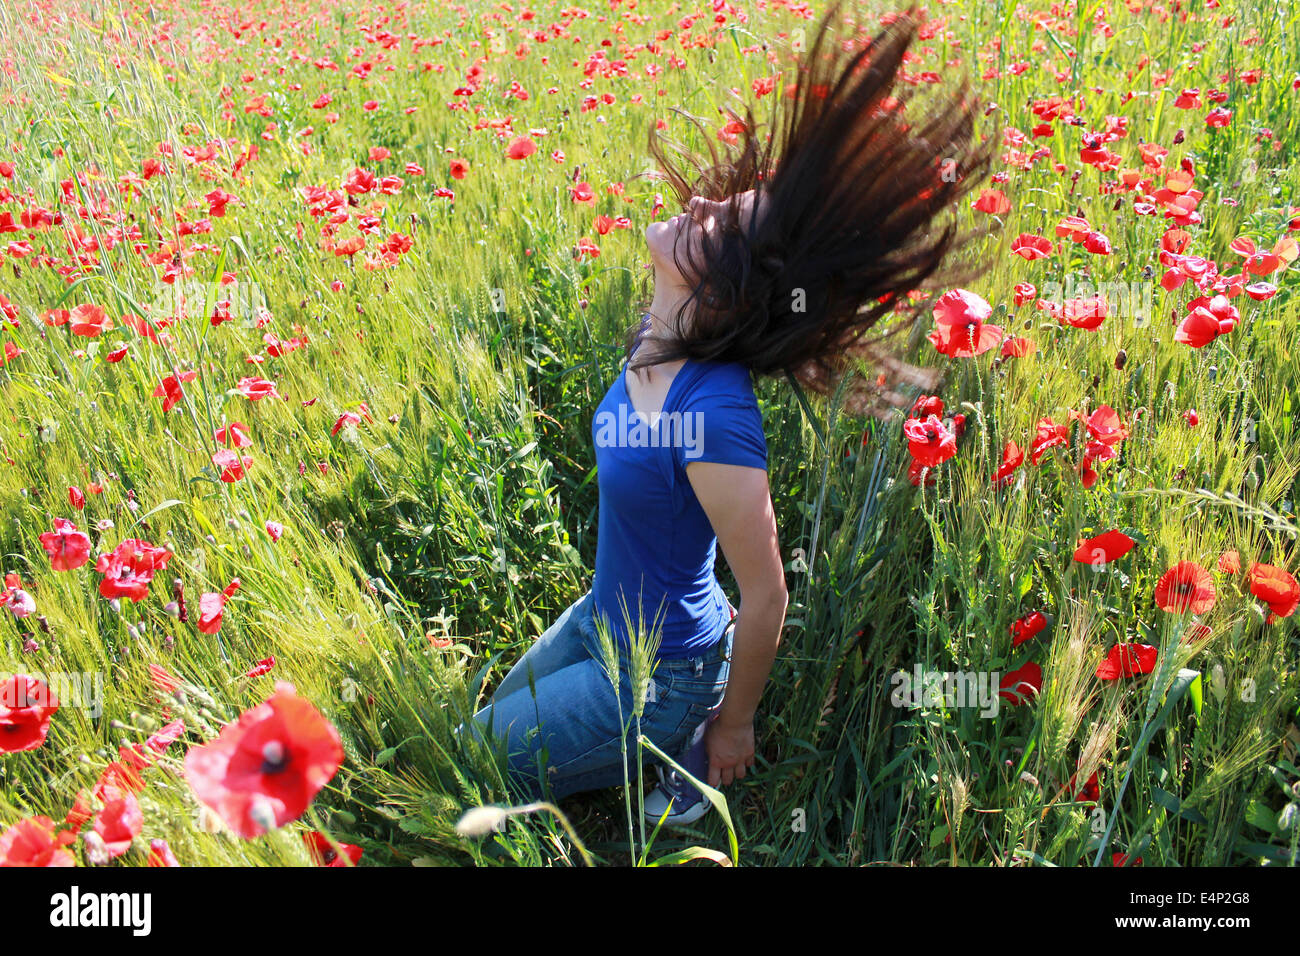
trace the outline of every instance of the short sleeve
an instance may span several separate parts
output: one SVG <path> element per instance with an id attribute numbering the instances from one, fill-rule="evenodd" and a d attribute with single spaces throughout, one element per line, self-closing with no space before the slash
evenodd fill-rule
<path id="1" fill-rule="evenodd" d="M 673 443 L 674 459 L 681 470 L 691 463 L 703 461 L 767 469 L 767 448 L 761 413 L 754 397 L 729 394 L 701 396 L 689 402 L 681 411 L 680 440 Z"/>

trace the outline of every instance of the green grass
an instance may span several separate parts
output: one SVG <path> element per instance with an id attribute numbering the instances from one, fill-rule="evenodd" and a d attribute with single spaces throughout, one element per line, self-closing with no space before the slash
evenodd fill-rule
<path id="1" fill-rule="evenodd" d="M 215 17 L 180 3 L 74 5 L 5 5 L 0 114 L 15 224 L 26 207 L 58 212 L 61 224 L 0 234 L 0 292 L 15 310 L 3 337 L 24 351 L 0 369 L 0 544 L 42 619 L 3 614 L 3 671 L 103 674 L 103 715 L 63 706 L 40 749 L 0 756 L 0 826 L 37 813 L 59 820 L 122 746 L 181 716 L 188 732 L 145 777 L 143 834 L 116 865 L 144 864 L 150 839 L 164 838 L 183 865 L 307 865 L 300 832 L 315 828 L 364 848 L 363 865 L 582 864 L 570 830 L 551 813 L 518 814 L 486 840 L 455 833 L 466 808 L 510 801 L 492 758 L 454 745 L 450 731 L 553 619 L 589 586 L 597 523 L 590 417 L 620 364 L 619 339 L 649 287 L 643 234 L 655 197 L 644 142 L 656 118 L 687 136 L 674 105 L 713 120 L 727 90 L 772 73 L 763 44 L 788 67 L 789 32 L 812 23 L 775 4 L 681 26 L 682 12 L 654 0 L 635 8 L 537 3 L 531 21 L 498 8 L 269 3 Z M 757 771 L 725 791 L 743 864 L 1109 865 L 1115 851 L 1154 865 L 1297 863 L 1298 691 L 1295 616 L 1270 621 L 1239 578 L 1217 573 L 1210 639 L 1175 653 L 1186 619 L 1154 606 L 1155 581 L 1181 559 L 1213 569 L 1221 551 L 1295 570 L 1299 318 L 1293 269 L 1269 276 L 1280 292 L 1265 302 L 1236 296 L 1241 324 L 1202 350 L 1173 341 L 1192 288 L 1161 288 L 1163 215 L 1135 216 L 1130 192 L 1101 192 L 1120 175 L 1079 161 L 1083 135 L 1123 116 L 1128 133 L 1107 144 L 1126 169 L 1142 168 L 1139 140 L 1168 148 L 1167 167 L 1190 160 L 1202 198 L 1188 251 L 1232 268 L 1239 235 L 1266 249 L 1296 229 L 1299 10 L 1230 3 L 1162 20 L 1154 7 L 965 2 L 934 8 L 947 26 L 918 45 L 911 72 L 973 73 L 1004 124 L 1028 135 L 996 165 L 1012 209 L 971 254 L 994 264 L 973 289 L 998 308 L 995 322 L 1037 344 L 1034 357 L 944 359 L 916 331 L 909 345 L 922 364 L 951 366 L 944 406 L 967 417 L 958 452 L 923 490 L 909 484 L 901 422 L 866 425 L 776 379 L 758 385 L 791 600 L 783 644 L 759 713 Z M 301 821 L 250 842 L 214 830 L 180 773 L 183 752 L 271 693 L 275 680 L 291 681 L 341 733 L 346 761 Z M 629 795 L 614 790 L 565 800 L 562 813 L 598 863 L 619 865 L 704 847 L 734 856 L 726 823 L 713 813 L 690 832 L 646 834 L 628 824 Z M 1039 701 L 982 720 L 969 708 L 890 706 L 890 676 L 901 669 L 1009 671 L 1033 659 L 1045 672 Z M 1038 419 L 1111 404 L 1132 431 L 1090 489 L 1079 485 L 1080 432 L 999 490 L 988 482 L 1009 439 L 1028 450 Z M 1150 322 L 1112 315 L 1096 332 L 1066 327 L 1012 296 L 1015 284 L 1133 282 L 1150 293 Z M 194 293 L 188 312 L 151 340 L 121 325 L 93 339 L 41 322 L 46 310 L 96 303 L 109 313 L 162 316 L 167 266 L 179 249 Z M 302 188 L 338 189 L 355 167 L 404 178 L 396 193 L 359 195 L 333 240 L 358 236 L 358 216 L 377 217 L 364 251 L 350 258 L 325 249 Z M 133 536 L 175 552 L 143 601 L 114 608 L 99 595 L 93 557 Z M 1032 263 L 1008 252 L 1018 233 L 1047 235 L 1064 216 L 1082 215 L 1113 244 L 1108 257 L 1074 246 Z M 1146 676 L 1102 683 L 1091 673 L 1118 639 L 1161 647 L 1161 666 Z M 67 517 L 92 538 L 91 564 L 56 573 L 37 538 Z M 239 482 L 218 481 L 213 430 L 236 420 L 249 426 L 252 464 Z M 1098 570 L 1070 560 L 1078 541 L 1114 527 L 1139 541 L 1130 554 Z M 1034 101 L 1074 95 L 1082 122 L 1032 139 Z M 1174 107 L 1179 90 L 1224 90 L 1230 125 L 1208 130 L 1208 109 Z M 199 597 L 238 579 L 218 635 L 197 631 Z M 200 371 L 168 413 L 150 392 L 173 367 Z M 1008 626 L 1034 609 L 1053 617 L 1049 630 L 1013 650 Z M 363 262 L 393 232 L 412 239 L 395 264 L 371 270 Z M 156 698 L 150 663 L 190 683 L 184 702 Z M 273 380 L 285 400 L 231 393 L 249 374 Z M 510 139 L 543 128 L 535 155 L 505 159 Z M 337 418 L 364 403 L 372 420 L 330 435 Z M 1099 770 L 1096 807 L 1067 783 Z M 167 614 L 174 579 L 182 580 L 189 621 Z M 216 218 L 203 197 L 218 187 L 238 197 Z M 267 352 L 266 333 L 308 344 L 277 357 Z M 597 235 L 595 215 L 628 216 L 631 227 Z M 221 297 L 236 302 L 230 323 L 206 320 Z M 151 157 L 167 172 L 124 190 Z M 76 512 L 67 489 L 103 484 Z M 180 153 L 209 143 L 216 157 L 192 165 Z M 595 205 L 572 202 L 569 186 L 587 180 Z M 171 236 L 177 218 L 212 230 Z M 457 95 L 481 60 L 480 89 Z M 1023 169 L 1010 152 L 1050 154 Z M 469 162 L 464 180 L 448 175 L 452 158 Z M 263 529 L 269 519 L 287 528 L 278 544 Z M 241 676 L 273 654 L 269 675 Z M 574 257 L 585 236 L 601 255 Z M 263 94 L 269 117 L 244 109 Z"/>

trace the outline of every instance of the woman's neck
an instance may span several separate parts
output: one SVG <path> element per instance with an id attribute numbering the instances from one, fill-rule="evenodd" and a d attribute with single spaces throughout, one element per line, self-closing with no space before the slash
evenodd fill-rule
<path id="1" fill-rule="evenodd" d="M 643 339 L 654 337 L 664 341 L 674 336 L 673 325 L 678 311 L 690 297 L 691 289 L 681 286 L 667 286 L 656 283 L 652 300 L 645 314 L 649 316 L 649 326 L 643 334 Z M 684 331 L 689 329 L 692 311 L 689 306 L 683 318 Z"/>

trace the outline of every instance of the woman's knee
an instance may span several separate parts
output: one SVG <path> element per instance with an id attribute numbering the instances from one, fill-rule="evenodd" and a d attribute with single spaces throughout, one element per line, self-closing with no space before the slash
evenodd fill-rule
<path id="1" fill-rule="evenodd" d="M 560 616 L 534 643 L 510 670 L 497 688 L 496 695 L 502 697 L 528 690 L 530 682 L 534 685 L 548 675 L 582 660 L 587 654 L 584 638 L 584 630 L 590 615 L 591 592 L 589 591 L 565 609 Z"/>

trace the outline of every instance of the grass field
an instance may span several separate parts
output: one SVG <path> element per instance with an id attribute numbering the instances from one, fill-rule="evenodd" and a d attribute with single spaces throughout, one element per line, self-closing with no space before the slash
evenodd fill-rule
<path id="1" fill-rule="evenodd" d="M 705 860 L 753 865 L 1295 865 L 1300 859 L 1296 587 L 1300 382 L 1296 233 L 1300 231 L 1300 6 L 1230 2 L 934 2 L 904 79 L 917 86 L 970 76 L 1002 138 L 992 176 L 957 221 L 998 227 L 968 253 L 992 265 L 967 292 L 987 304 L 987 351 L 945 354 L 927 320 L 907 340 L 911 360 L 948 371 L 933 427 L 956 438 L 942 455 L 894 422 L 863 421 L 779 378 L 757 382 L 791 602 L 781 650 L 759 712 L 756 772 L 724 790 L 734 834 L 716 812 L 689 831 L 649 833 L 629 824 L 632 795 L 614 789 L 512 817 L 485 839 L 456 833 L 467 809 L 508 802 L 496 764 L 455 744 L 451 731 L 555 617 L 589 586 L 598 518 L 590 416 L 621 364 L 620 338 L 649 292 L 644 227 L 678 211 L 645 151 L 650 129 L 700 145 L 684 109 L 722 138 L 735 91 L 763 113 L 782 95 L 822 3 L 509 3 L 13 1 L 0 8 L 0 531 L 5 577 L 0 705 L 0 859 L 24 863 L 232 865 L 566 865 Z M 278 805 L 242 791 L 221 727 L 259 705 L 250 718 L 301 732 L 311 771 Z M 944 690 L 986 690 L 979 707 Z"/>

